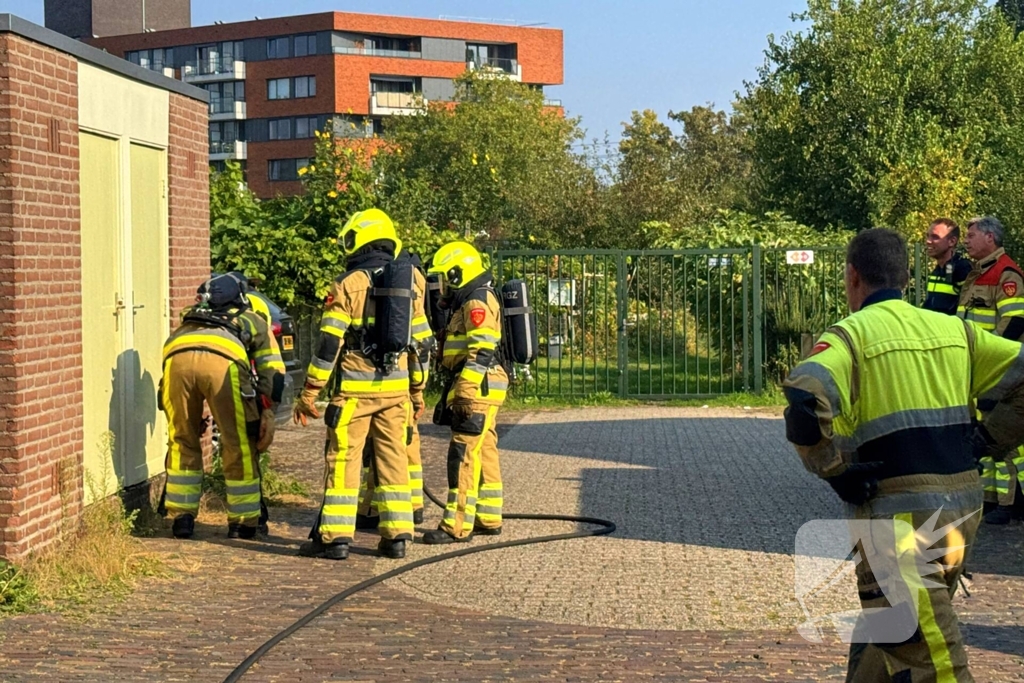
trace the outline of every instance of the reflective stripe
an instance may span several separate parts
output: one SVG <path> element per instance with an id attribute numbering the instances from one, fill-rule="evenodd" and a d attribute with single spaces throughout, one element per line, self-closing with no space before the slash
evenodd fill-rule
<path id="1" fill-rule="evenodd" d="M 399 392 L 408 389 L 408 379 L 401 380 L 369 381 L 342 380 L 341 391 L 349 393 L 370 393 Z"/>
<path id="2" fill-rule="evenodd" d="M 330 377 L 332 370 L 330 369 L 324 369 L 317 367 L 315 363 L 311 362 L 307 369 L 307 375 L 316 381 L 321 382 L 327 381 Z"/>
<path id="3" fill-rule="evenodd" d="M 479 516 L 487 515 L 498 516 L 502 514 L 502 506 L 482 505 L 482 504 L 477 506 L 476 511 Z"/>
<path id="4" fill-rule="evenodd" d="M 324 506 L 354 506 L 358 504 L 358 495 L 340 494 L 328 494 L 324 500 Z"/>
<path id="5" fill-rule="evenodd" d="M 245 406 L 242 397 L 239 369 L 237 364 L 232 364 L 229 369 L 229 374 L 232 386 L 234 401 L 234 408 L 237 434 L 239 439 L 242 458 L 243 479 L 247 481 L 257 479 L 254 469 L 254 461 L 252 446 L 246 428 Z"/>
<path id="6" fill-rule="evenodd" d="M 273 370 L 279 370 L 283 372 L 286 369 L 282 358 L 278 354 L 278 356 L 264 358 L 256 361 L 256 366 L 257 370 L 264 370 L 268 369 Z"/>
<path id="7" fill-rule="evenodd" d="M 460 377 L 473 384 L 479 385 L 482 381 L 487 369 L 475 363 L 471 364 L 467 363 L 460 374 Z"/>
<path id="8" fill-rule="evenodd" d="M 897 560 L 901 575 L 909 590 L 916 607 L 919 628 L 928 646 L 933 666 L 936 673 L 936 683 L 956 683 L 946 638 L 937 623 L 931 597 L 920 576 L 918 566 L 919 550 L 911 514 L 904 513 L 895 516 L 894 521 Z"/>
<path id="9" fill-rule="evenodd" d="M 199 484 L 201 485 L 203 477 L 203 471 L 182 471 L 182 474 L 167 474 L 167 485 L 183 485 L 185 486 Z"/>
<path id="10" fill-rule="evenodd" d="M 836 417 L 839 413 L 841 406 L 841 399 L 839 391 L 834 379 L 827 369 L 819 363 L 811 361 L 799 364 L 790 374 L 790 379 L 794 380 L 803 376 L 807 376 L 820 382 L 823 387 L 826 396 L 832 409 L 832 417 Z"/>
<path id="11" fill-rule="evenodd" d="M 397 370 L 388 374 L 384 374 L 378 371 L 361 371 L 343 370 L 342 378 L 361 381 L 398 380 L 408 380 L 409 374 L 407 370 Z"/>
<path id="12" fill-rule="evenodd" d="M 336 312 L 326 312 L 323 316 L 321 322 L 320 332 L 331 334 L 338 337 L 343 337 L 348 328 L 352 323 L 351 317 L 344 313 Z"/>
<path id="13" fill-rule="evenodd" d="M 970 409 L 967 405 L 943 408 L 906 410 L 883 416 L 859 426 L 851 437 L 835 435 L 833 440 L 837 448 L 846 452 L 850 452 L 871 441 L 899 431 L 917 428 L 935 428 L 963 424 L 970 424 Z"/>
<path id="14" fill-rule="evenodd" d="M 168 341 L 164 346 L 163 353 L 165 358 L 175 352 L 192 348 L 197 348 L 201 351 L 202 345 L 213 347 L 225 353 L 234 360 L 248 364 L 248 355 L 245 349 L 235 338 L 225 331 L 223 336 L 213 329 L 198 333 L 185 333 Z"/>
<path id="15" fill-rule="evenodd" d="M 1024 315 L 1024 301 L 1007 304 L 1004 302 L 999 304 L 997 308 L 998 314 L 1002 317 L 1015 317 Z"/>
<path id="16" fill-rule="evenodd" d="M 176 509 L 183 509 L 187 511 L 194 511 L 198 510 L 202 494 L 202 488 L 203 472 L 192 470 L 170 470 L 168 474 L 165 489 L 165 503 Z"/>
<path id="17" fill-rule="evenodd" d="M 982 492 L 977 489 L 956 489 L 940 492 L 909 492 L 887 493 L 879 495 L 866 504 L 870 510 L 870 514 L 877 517 L 890 517 L 903 512 L 920 511 L 932 511 L 940 509 L 980 509 L 982 505 Z"/>
<path id="18" fill-rule="evenodd" d="M 319 358 L 319 357 L 314 355 L 310 362 L 310 366 L 315 368 L 329 372 L 333 370 L 334 364 L 332 361 Z"/>
<path id="19" fill-rule="evenodd" d="M 234 495 L 239 496 L 253 494 L 258 494 L 261 492 L 260 479 L 240 482 L 230 481 L 226 481 L 226 488 L 229 495 Z"/>
<path id="20" fill-rule="evenodd" d="M 470 330 L 467 336 L 471 340 L 471 344 L 474 342 L 481 342 L 490 343 L 496 345 L 501 339 L 500 333 L 482 329 Z"/>
<path id="21" fill-rule="evenodd" d="M 996 475 L 995 464 L 993 458 L 989 457 L 982 457 L 979 461 L 983 468 L 981 479 L 982 485 L 985 492 L 993 493 L 997 492 Z"/>
<path id="22" fill-rule="evenodd" d="M 927 288 L 928 292 L 944 294 L 955 295 L 956 291 L 953 285 L 946 283 L 941 283 L 929 282 Z"/>

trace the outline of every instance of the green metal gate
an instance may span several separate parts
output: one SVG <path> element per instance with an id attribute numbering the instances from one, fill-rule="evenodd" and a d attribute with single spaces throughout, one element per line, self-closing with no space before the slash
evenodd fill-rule
<path id="1" fill-rule="evenodd" d="M 598 394 L 648 398 L 698 398 L 744 391 L 761 392 L 767 383 L 779 383 L 794 363 L 807 353 L 817 335 L 847 314 L 844 285 L 845 247 L 755 248 L 664 251 L 574 250 L 557 251 L 497 251 L 490 255 L 498 282 L 516 278 L 526 281 L 537 317 L 541 352 L 520 392 L 539 396 L 582 397 Z M 914 273 L 907 297 L 921 303 L 922 255 L 918 248 L 909 267 Z"/>

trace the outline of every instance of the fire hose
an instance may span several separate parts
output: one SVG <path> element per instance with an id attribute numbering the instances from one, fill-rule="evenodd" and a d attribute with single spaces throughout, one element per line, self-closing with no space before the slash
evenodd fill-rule
<path id="1" fill-rule="evenodd" d="M 233 683 L 241 679 L 245 673 L 274 647 L 347 598 L 383 582 L 422 567 L 468 555 L 506 548 L 565 540 L 608 535 L 615 531 L 616 525 L 611 521 L 590 517 L 546 514 L 523 514 L 504 514 L 504 520 L 557 521 L 594 525 L 598 527 L 575 532 L 512 540 L 467 547 L 414 561 L 349 587 L 325 601 L 260 646 L 240 664 L 225 678 L 224 683 Z M 424 494 L 435 504 L 443 509 L 446 505 L 424 486 Z"/>

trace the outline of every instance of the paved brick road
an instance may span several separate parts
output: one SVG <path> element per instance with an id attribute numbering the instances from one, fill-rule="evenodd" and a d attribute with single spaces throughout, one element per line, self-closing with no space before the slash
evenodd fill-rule
<path id="1" fill-rule="evenodd" d="M 845 651 L 837 641 L 815 646 L 794 635 L 801 614 L 792 598 L 792 549 L 795 530 L 807 519 L 835 514 L 835 503 L 827 487 L 805 474 L 782 440 L 781 421 L 725 411 L 641 408 L 527 414 L 504 430 L 501 443 L 510 511 L 566 512 L 608 517 L 620 524 L 617 536 L 501 551 L 422 569 L 351 599 L 274 650 L 247 678 L 256 681 L 488 681 L 511 680 L 604 681 L 842 681 Z M 345 563 L 304 560 L 293 555 L 315 512 L 314 506 L 275 509 L 271 540 L 264 543 L 227 542 L 220 519 L 209 515 L 197 542 L 182 544 L 165 537 L 144 542 L 183 572 L 179 577 L 145 582 L 130 602 L 102 607 L 80 619 L 51 615 L 31 615 L 0 621 L 0 680 L 218 681 L 261 642 L 343 587 L 396 565 L 373 557 L 374 537 L 360 535 L 361 552 Z M 959 601 L 978 683 L 1024 680 L 1024 528 L 985 530 L 976 553 L 973 598 Z M 321 431 L 281 430 L 273 456 L 279 468 L 318 486 Z M 428 426 L 425 440 L 427 483 L 444 490 L 443 433 Z M 509 522 L 506 538 L 561 530 L 567 526 Z M 435 550 L 417 545 L 409 557 L 423 556 Z M 475 582 L 485 567 L 492 575 Z"/>

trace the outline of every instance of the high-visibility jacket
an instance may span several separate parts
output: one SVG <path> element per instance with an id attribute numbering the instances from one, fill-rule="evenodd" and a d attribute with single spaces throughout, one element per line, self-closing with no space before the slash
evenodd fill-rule
<path id="1" fill-rule="evenodd" d="M 410 375 L 409 389 L 411 394 L 422 394 L 426 387 L 429 377 L 429 355 L 433 345 L 433 335 L 427 318 L 425 314 L 425 306 L 427 287 L 426 279 L 420 269 L 416 268 L 413 272 L 414 276 L 414 283 L 413 287 L 417 301 L 421 303 L 419 309 L 414 309 L 414 316 L 412 330 L 412 339 L 413 343 L 409 353 Z"/>
<path id="2" fill-rule="evenodd" d="M 373 285 L 369 272 L 365 270 L 352 270 L 337 278 L 331 285 L 322 316 L 318 346 L 307 369 L 306 384 L 311 387 L 320 388 L 326 384 L 341 354 L 340 365 L 340 393 L 346 395 L 370 395 L 383 398 L 410 394 L 409 358 L 405 353 L 399 355 L 393 371 L 383 372 L 356 342 L 375 322 L 375 300 L 370 296 Z M 422 289 L 414 282 L 413 315 L 412 326 L 414 339 L 431 334 L 424 310 L 425 279 L 421 278 Z"/>
<path id="3" fill-rule="evenodd" d="M 497 353 L 502 334 L 500 306 L 498 299 L 488 280 L 483 286 L 474 287 L 474 283 L 467 284 L 466 288 L 473 288 L 461 306 L 452 311 L 442 348 L 442 366 L 457 375 L 452 389 L 449 393 L 449 401 L 462 400 L 499 404 L 505 400 L 508 387 L 508 376 L 497 360 Z"/>
<path id="4" fill-rule="evenodd" d="M 1020 267 L 1000 248 L 988 257 L 977 263 L 969 275 L 962 288 L 957 312 L 960 317 L 976 323 L 985 330 L 1003 337 L 1007 327 L 1014 318 L 1024 318 L 1024 279 L 1022 279 Z M 1021 335 L 1017 334 L 1013 338 L 1020 339 Z"/>
<path id="5" fill-rule="evenodd" d="M 989 414 L 984 424 L 1000 445 L 1024 442 L 1024 422 L 1017 417 L 1024 408 L 1024 357 L 1021 344 L 985 333 L 977 324 L 919 309 L 901 300 L 899 290 L 884 290 L 871 295 L 860 310 L 825 331 L 809 357 L 794 368 L 783 384 L 790 406 L 786 409 L 787 437 L 796 447 L 808 471 L 825 478 L 838 474 L 847 463 L 882 462 L 879 479 L 915 474 L 952 475 L 976 468 L 971 446 L 973 400 L 980 398 L 1009 406 Z"/>
<path id="6" fill-rule="evenodd" d="M 274 403 L 281 402 L 284 387 L 285 367 L 275 338 L 264 319 L 258 314 L 250 310 L 239 312 L 235 309 L 228 313 L 236 313 L 235 322 L 249 337 L 248 346 L 237 336 L 223 327 L 209 326 L 189 321 L 182 324 L 170 335 L 163 348 L 164 363 L 171 356 L 182 351 L 199 350 L 215 353 L 238 363 L 243 372 L 242 376 L 247 378 L 254 367 L 258 379 L 256 391 Z"/>
<path id="7" fill-rule="evenodd" d="M 922 306 L 926 309 L 951 315 L 956 315 L 960 296 L 963 286 L 973 267 L 969 261 L 958 253 L 954 252 L 951 258 L 944 264 L 936 266 L 929 275 L 926 288 L 927 294 Z"/>

